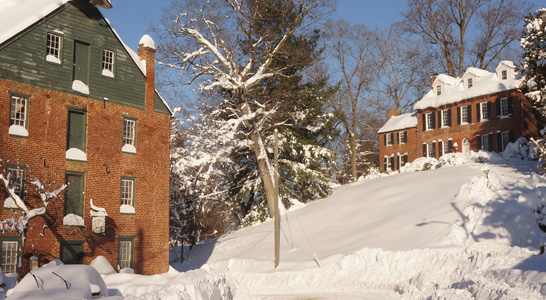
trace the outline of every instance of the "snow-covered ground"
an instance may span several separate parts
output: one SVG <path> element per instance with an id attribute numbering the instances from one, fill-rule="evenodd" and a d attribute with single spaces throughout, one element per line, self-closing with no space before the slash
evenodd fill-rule
<path id="1" fill-rule="evenodd" d="M 508 161 L 496 154 L 480 153 L 471 161 L 461 156 L 453 155 L 437 162 L 423 160 L 406 168 L 406 173 L 372 179 L 336 188 L 332 196 L 284 214 L 281 225 L 281 262 L 277 270 L 273 269 L 273 223 L 269 222 L 236 231 L 216 239 L 202 242 L 187 253 L 185 263 L 173 263 L 170 273 L 152 276 L 111 273 L 103 276 L 111 295 L 122 295 L 127 299 L 542 299 L 546 298 L 546 257 L 538 255 L 540 245 L 546 240 L 546 235 L 538 226 L 536 220 L 539 215 L 532 211 L 546 201 L 546 178 L 535 174 L 536 162 L 514 159 Z M 426 164 L 438 169 L 418 172 Z M 177 255 L 171 252 L 173 261 Z"/>

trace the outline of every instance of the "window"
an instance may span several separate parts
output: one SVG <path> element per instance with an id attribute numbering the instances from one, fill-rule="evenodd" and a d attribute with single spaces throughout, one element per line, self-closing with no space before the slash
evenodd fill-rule
<path id="1" fill-rule="evenodd" d="M 46 59 L 47 61 L 60 64 L 61 62 L 61 56 L 60 58 L 61 50 L 61 36 L 59 35 L 54 34 L 50 33 L 47 33 Z"/>
<path id="2" fill-rule="evenodd" d="M 438 96 L 441 95 L 442 91 L 441 90 L 441 85 L 437 85 L 436 90 L 437 90 L 437 94 Z"/>
<path id="3" fill-rule="evenodd" d="M 434 114 L 432 113 L 428 113 L 424 116 L 426 116 L 426 130 L 429 130 L 434 129 L 435 126 L 434 125 L 435 120 L 434 119 Z"/>
<path id="4" fill-rule="evenodd" d="M 400 167 L 404 167 L 405 165 L 408 161 L 408 154 L 406 153 L 407 154 L 399 155 L 398 158 L 398 169 L 400 169 Z"/>
<path id="5" fill-rule="evenodd" d="M 423 157 L 428 157 L 435 158 L 436 156 L 436 142 L 432 142 L 430 143 L 423 143 Z"/>
<path id="6" fill-rule="evenodd" d="M 492 119 L 491 118 L 491 102 L 489 101 L 485 102 L 478 103 L 476 107 L 477 109 L 478 119 L 477 117 L 478 122 L 488 120 Z"/>
<path id="7" fill-rule="evenodd" d="M 497 136 L 498 142 L 498 148 L 499 152 L 501 152 L 505 150 L 507 145 L 511 142 L 512 138 L 512 133 L 509 131 L 505 131 L 503 132 L 498 132 Z"/>
<path id="8" fill-rule="evenodd" d="M 60 257 L 61 261 L 65 264 L 83 264 L 84 250 L 84 242 L 86 241 L 80 240 L 62 240 L 61 243 L 61 248 Z"/>
<path id="9" fill-rule="evenodd" d="M 461 107 L 460 108 L 461 114 L 461 118 L 460 120 L 461 124 L 465 124 L 470 123 L 469 116 L 469 107 L 467 106 L 463 106 Z"/>
<path id="10" fill-rule="evenodd" d="M 407 143 L 407 131 L 403 131 L 398 133 L 398 140 L 400 144 L 404 144 Z"/>
<path id="11" fill-rule="evenodd" d="M 20 126 L 26 129 L 27 127 L 27 116 L 28 100 L 23 97 L 15 95 L 11 95 L 10 121 L 10 126 L 15 125 Z"/>
<path id="12" fill-rule="evenodd" d="M 502 70 L 501 73 L 501 80 L 506 80 L 507 78 L 507 70 Z"/>
<path id="13" fill-rule="evenodd" d="M 123 125 L 123 145 L 122 150 L 123 152 L 132 153 L 136 153 L 135 140 L 136 142 L 136 120 L 132 119 L 124 118 Z M 391 143 L 392 145 L 392 140 Z"/>
<path id="14" fill-rule="evenodd" d="M 481 135 L 480 137 L 479 135 L 479 140 L 481 143 L 479 149 L 483 150 L 490 151 L 489 135 Z"/>
<path id="15" fill-rule="evenodd" d="M 18 249 L 19 242 L 17 241 L 18 237 L 16 236 L 6 236 L 2 238 L 1 247 L 1 268 L 4 273 L 17 273 Z"/>
<path id="16" fill-rule="evenodd" d="M 132 178 L 122 178 L 121 183 L 121 205 L 135 206 L 134 205 L 134 179 Z"/>
<path id="17" fill-rule="evenodd" d="M 134 238 L 132 237 L 119 237 L 119 248 L 118 255 L 119 265 L 119 269 L 128 268 L 132 268 L 133 266 L 133 250 Z"/>
<path id="18" fill-rule="evenodd" d="M 385 135 L 386 141 L 386 146 L 390 146 L 393 145 L 393 133 L 390 133 Z"/>
<path id="19" fill-rule="evenodd" d="M 9 188 L 13 188 L 16 195 L 17 194 L 22 200 L 23 196 L 23 192 L 24 172 L 24 168 L 19 166 L 15 166 L 11 167 L 9 165 L 6 169 L 6 176 L 8 176 L 9 180 L 8 186 Z"/>
<path id="20" fill-rule="evenodd" d="M 114 77 L 114 52 L 109 50 L 103 49 L 102 60 L 102 75 L 112 77 Z"/>
<path id="21" fill-rule="evenodd" d="M 72 172 L 66 174 L 66 184 L 68 185 L 65 191 L 64 212 L 64 216 L 71 215 L 83 217 L 84 203 L 84 193 L 85 189 L 84 184 L 84 173 Z M 68 225 L 79 225 L 83 226 L 83 224 L 75 224 L 71 222 L 73 224 L 65 224 Z M 83 223 L 83 219 L 81 219 L 80 223 Z M 76 216 L 75 218 L 79 220 Z"/>
<path id="22" fill-rule="evenodd" d="M 450 110 L 442 110 L 441 113 L 441 126 L 444 127 L 442 128 L 451 126 L 451 117 Z"/>
<path id="23" fill-rule="evenodd" d="M 467 84 L 468 88 L 471 88 L 473 85 L 473 78 L 468 78 L 467 80 Z"/>
<path id="24" fill-rule="evenodd" d="M 497 112 L 497 117 L 509 117 L 512 113 L 513 108 L 512 107 L 512 98 L 510 97 L 504 97 L 506 98 L 501 98 L 497 100 L 497 106 L 496 104 Z"/>
<path id="25" fill-rule="evenodd" d="M 69 110 L 68 115 L 68 125 L 67 150 L 74 148 L 78 149 L 83 152 L 85 152 L 86 144 L 86 113 L 82 111 Z"/>
<path id="26" fill-rule="evenodd" d="M 449 141 L 445 141 L 441 142 L 441 155 L 445 155 L 446 154 L 452 153 L 452 140 L 447 140 Z"/>

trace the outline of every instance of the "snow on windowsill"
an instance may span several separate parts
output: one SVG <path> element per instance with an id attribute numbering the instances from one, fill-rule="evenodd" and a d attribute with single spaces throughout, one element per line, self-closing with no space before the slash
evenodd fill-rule
<path id="1" fill-rule="evenodd" d="M 63 225 L 68 226 L 84 226 L 84 220 L 81 216 L 74 214 L 67 214 L 63 219 Z"/>
<path id="2" fill-rule="evenodd" d="M 105 69 L 102 70 L 102 75 L 108 77 L 114 78 L 114 73 L 112 71 Z"/>
<path id="3" fill-rule="evenodd" d="M 125 204 L 124 204 L 120 206 L 120 213 L 125 214 L 135 214 L 135 208 L 133 206 Z"/>
<path id="4" fill-rule="evenodd" d="M 79 149 L 75 148 L 70 148 L 70 149 L 66 151 L 66 159 L 80 161 L 87 161 L 86 153 Z"/>
<path id="5" fill-rule="evenodd" d="M 61 60 L 59 58 L 49 54 L 46 57 L 46 61 L 58 64 L 61 64 Z"/>
<path id="6" fill-rule="evenodd" d="M 18 125 L 11 125 L 9 128 L 9 135 L 25 137 L 28 137 L 28 133 L 27 129 L 22 126 Z"/>
<path id="7" fill-rule="evenodd" d="M 74 80 L 72 85 L 72 89 L 81 93 L 85 94 L 89 94 L 89 88 L 86 84 L 79 80 Z"/>
<path id="8" fill-rule="evenodd" d="M 125 144 L 122 148 L 122 152 L 127 153 L 137 154 L 136 153 L 136 147 L 134 146 L 129 144 Z"/>

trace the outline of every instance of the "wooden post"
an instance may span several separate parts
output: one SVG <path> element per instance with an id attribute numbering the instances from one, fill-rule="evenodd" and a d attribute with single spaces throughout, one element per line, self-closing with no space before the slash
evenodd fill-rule
<path id="1" fill-rule="evenodd" d="M 274 208 L 273 216 L 274 218 L 274 223 L 275 253 L 275 270 L 278 266 L 280 261 L 280 224 L 279 201 L 279 175 L 278 152 L 278 132 L 279 131 L 275 130 L 274 137 L 274 153 L 275 175 L 274 181 L 275 183 L 275 202 L 273 206 Z"/>

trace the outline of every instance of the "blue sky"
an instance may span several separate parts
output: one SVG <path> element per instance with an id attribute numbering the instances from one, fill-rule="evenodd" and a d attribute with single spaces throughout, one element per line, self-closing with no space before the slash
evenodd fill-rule
<path id="1" fill-rule="evenodd" d="M 100 9 L 127 45 L 136 50 L 138 43 L 143 34 L 149 34 L 149 28 L 151 24 L 158 23 L 161 17 L 161 11 L 171 3 L 171 0 L 157 0 L 153 1 L 137 0 L 111 0 L 113 7 L 112 9 Z M 406 7 L 407 0 L 339 0 L 338 9 L 336 13 L 336 17 L 345 19 L 352 23 L 362 23 L 371 28 L 378 26 L 388 26 L 394 21 L 399 20 L 400 14 Z"/>

